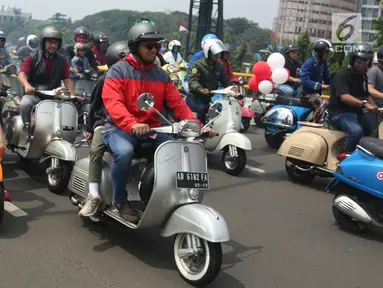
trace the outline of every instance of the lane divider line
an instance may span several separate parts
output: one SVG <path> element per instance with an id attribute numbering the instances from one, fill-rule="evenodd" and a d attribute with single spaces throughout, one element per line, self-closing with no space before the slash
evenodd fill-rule
<path id="1" fill-rule="evenodd" d="M 258 168 L 248 165 L 246 165 L 245 168 L 251 171 L 263 174 L 264 173 L 266 173 L 266 171 L 262 169 Z"/>
<path id="2" fill-rule="evenodd" d="M 4 207 L 5 211 L 6 211 L 15 217 L 23 217 L 28 215 L 27 213 L 16 206 L 10 202 L 6 201 L 4 203 Z"/>

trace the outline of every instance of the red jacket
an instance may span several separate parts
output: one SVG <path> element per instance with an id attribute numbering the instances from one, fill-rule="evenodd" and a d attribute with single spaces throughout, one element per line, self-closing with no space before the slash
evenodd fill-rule
<path id="1" fill-rule="evenodd" d="M 168 105 L 180 120 L 197 120 L 185 102 L 172 82 L 167 72 L 160 67 L 152 64 L 144 66 L 131 54 L 111 67 L 106 76 L 102 93 L 102 97 L 106 110 L 106 120 L 108 125 L 115 125 L 131 134 L 132 127 L 137 123 L 146 123 L 152 128 L 161 126 L 157 113 L 154 110 L 142 111 L 137 107 L 137 99 L 143 93 L 151 93 L 155 99 L 154 107 L 161 112 L 165 99 Z"/>
<path id="2" fill-rule="evenodd" d="M 99 63 L 96 65 L 101 66 L 105 65 L 107 64 L 106 59 L 106 52 L 102 53 L 98 50 L 96 46 L 93 46 L 92 48 L 92 52 L 95 54 L 96 61 Z"/>
<path id="3" fill-rule="evenodd" d="M 238 77 L 235 76 L 232 71 L 232 67 L 230 61 L 228 60 L 224 60 L 220 58 L 219 59 L 219 60 L 222 64 L 223 62 L 225 72 L 227 73 L 230 79 L 233 83 L 238 83 L 239 80 Z"/>

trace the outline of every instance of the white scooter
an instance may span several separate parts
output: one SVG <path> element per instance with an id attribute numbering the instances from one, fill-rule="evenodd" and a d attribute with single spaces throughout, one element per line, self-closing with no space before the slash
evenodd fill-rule
<path id="1" fill-rule="evenodd" d="M 5 135 L 7 142 L 7 148 L 16 153 L 23 159 L 32 160 L 39 160 L 40 164 L 50 159 L 46 172 L 47 176 L 47 184 L 50 191 L 54 193 L 63 193 L 68 184 L 70 177 L 70 172 L 76 160 L 76 150 L 72 143 L 74 143 L 76 137 L 77 123 L 78 118 L 76 106 L 70 102 L 77 101 L 78 97 L 71 97 L 69 89 L 65 88 L 59 88 L 51 91 L 36 90 L 36 95 L 47 99 L 40 102 L 32 108 L 31 126 L 28 133 L 25 129 L 20 115 L 15 115 L 4 110 L 5 109 L 11 109 L 11 112 L 15 112 L 14 107 L 19 105 L 12 98 L 11 103 L 4 106 L 3 115 L 9 115 L 9 118 L 5 118 Z"/>
<path id="2" fill-rule="evenodd" d="M 204 190 L 209 190 L 209 179 L 206 152 L 199 139 L 207 137 L 206 133 L 201 133 L 201 127 L 199 121 L 185 120 L 168 126 L 151 129 L 146 135 L 156 133 L 171 134 L 176 140 L 170 140 L 162 143 L 154 153 L 151 145 L 143 144 L 138 147 L 133 159 L 127 186 L 129 193 L 129 199 L 139 201 L 142 207 L 136 209 L 139 219 L 139 223 L 131 223 L 122 218 L 112 204 L 113 190 L 110 172 L 113 155 L 107 151 L 103 159 L 100 191 L 103 201 L 98 213 L 89 219 L 93 221 L 100 221 L 102 217 L 113 219 L 133 230 L 154 229 L 161 229 L 163 237 L 175 236 L 173 250 L 175 262 L 181 277 L 186 281 L 196 287 L 204 287 L 213 281 L 220 271 L 222 262 L 222 250 L 221 243 L 226 242 L 230 239 L 227 225 L 223 217 L 216 211 L 210 207 L 201 204 L 204 194 Z M 89 157 L 76 161 L 69 186 L 71 203 L 81 208 L 88 194 Z M 138 98 L 138 107 L 143 111 L 154 110 L 160 117 L 164 117 L 154 108 L 154 96 L 146 92 Z"/>
<path id="3" fill-rule="evenodd" d="M 219 116 L 208 125 L 216 131 L 219 135 L 218 137 L 207 139 L 205 145 L 206 150 L 211 152 L 223 150 L 222 161 L 224 171 L 230 175 L 237 176 L 242 173 L 246 165 L 247 159 L 245 150 L 251 150 L 252 146 L 251 141 L 243 134 L 239 133 L 242 123 L 242 119 L 241 106 L 235 98 L 238 93 L 237 86 L 231 86 L 224 89 L 209 91 L 213 94 L 220 94 L 224 96 L 224 98 L 216 100 L 214 104 L 210 106 L 209 113 L 209 117 L 218 114 Z"/>

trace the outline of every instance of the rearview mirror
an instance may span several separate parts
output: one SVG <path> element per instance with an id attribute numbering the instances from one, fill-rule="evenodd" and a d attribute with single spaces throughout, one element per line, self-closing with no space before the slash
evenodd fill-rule
<path id="1" fill-rule="evenodd" d="M 150 109 L 154 106 L 154 97 L 152 94 L 148 93 L 144 93 L 140 95 L 137 101 L 138 108 L 142 111 L 146 111 Z"/>

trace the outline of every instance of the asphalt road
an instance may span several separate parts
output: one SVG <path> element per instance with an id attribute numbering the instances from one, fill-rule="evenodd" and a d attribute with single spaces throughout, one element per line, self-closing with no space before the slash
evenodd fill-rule
<path id="1" fill-rule="evenodd" d="M 362 237 L 342 231 L 335 225 L 331 210 L 332 195 L 323 192 L 328 180 L 321 179 L 315 180 L 311 187 L 300 186 L 289 181 L 284 170 L 284 160 L 266 147 L 263 136 L 263 130 L 252 126 L 247 134 L 252 139 L 253 149 L 248 155 L 249 170 L 245 171 L 241 177 L 231 177 L 220 171 L 218 165 L 219 156 L 209 156 L 212 189 L 205 194 L 204 203 L 217 209 L 225 218 L 230 229 L 231 241 L 224 245 L 223 267 L 220 275 L 210 287 L 229 288 L 257 287 L 266 288 L 377 288 L 383 286 L 380 276 L 383 260 L 383 231 L 374 231 Z M 131 231 L 118 224 L 105 226 L 96 225 L 77 216 L 77 208 L 71 205 L 66 195 L 59 196 L 50 193 L 43 182 L 44 172 L 38 165 L 34 165 L 25 172 L 18 162 L 18 156 L 7 154 L 3 160 L 7 187 L 12 193 L 13 198 L 12 205 L 8 206 L 4 221 L 0 229 L 0 288 L 52 288 L 137 287 L 176 288 L 189 287 L 178 275 L 172 256 L 172 239 L 161 238 L 157 233 Z"/>

